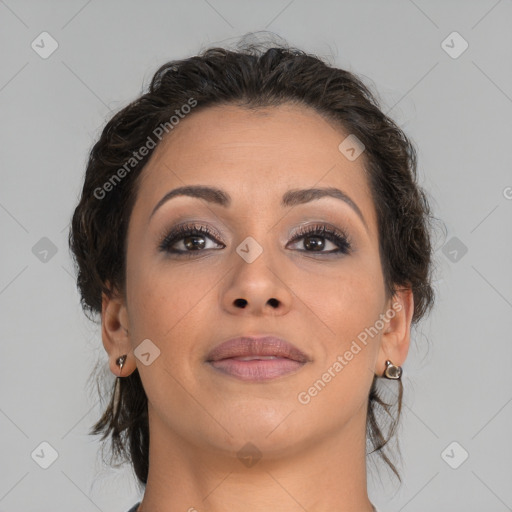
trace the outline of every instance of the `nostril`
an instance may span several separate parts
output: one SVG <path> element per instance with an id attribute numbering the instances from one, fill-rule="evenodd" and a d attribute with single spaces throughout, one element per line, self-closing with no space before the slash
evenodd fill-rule
<path id="1" fill-rule="evenodd" d="M 244 308 L 247 306 L 247 301 L 248 300 L 239 298 L 239 299 L 234 300 L 234 302 L 235 306 L 239 307 Z M 268 304 L 274 308 L 276 308 L 279 306 L 279 302 L 276 298 L 272 298 L 267 301 Z"/>

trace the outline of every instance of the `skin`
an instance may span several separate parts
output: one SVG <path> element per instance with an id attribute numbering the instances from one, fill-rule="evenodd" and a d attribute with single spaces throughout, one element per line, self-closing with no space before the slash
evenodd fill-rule
<path id="1" fill-rule="evenodd" d="M 377 217 L 363 167 L 363 155 L 351 162 L 337 148 L 347 134 L 308 107 L 289 104 L 252 111 L 234 106 L 210 107 L 187 116 L 156 149 L 143 172 L 128 231 L 126 294 L 103 299 L 102 336 L 113 374 L 127 376 L 137 368 L 148 398 L 150 437 L 150 470 L 140 512 L 206 511 L 210 512 L 278 510 L 284 512 L 311 511 L 372 512 L 367 493 L 365 431 L 368 396 L 374 374 L 382 376 L 388 359 L 401 366 L 408 355 L 413 298 L 409 288 L 386 300 L 378 243 Z M 273 333 L 288 340 L 311 358 L 299 371 L 266 382 L 245 382 L 213 370 L 204 360 L 212 347 L 234 336 Z M 159 238 L 184 219 L 208 226 L 222 236 L 221 245 L 205 236 L 206 247 L 182 258 L 158 250 Z M 298 394 L 308 390 L 351 345 L 358 335 L 394 307 L 395 314 L 368 342 L 306 405 L 298 402 Z M 290 243 L 295 227 L 325 222 L 348 233 L 353 245 L 351 254 L 325 255 L 338 246 L 326 239 L 322 254 L 307 248 L 305 237 Z M 315 186 L 340 188 L 359 206 L 368 228 L 347 203 L 329 196 L 286 209 L 279 204 L 285 191 Z M 221 188 L 233 198 L 228 208 L 200 199 L 180 195 L 162 205 L 147 223 L 153 208 L 168 191 L 181 186 L 199 184 Z M 247 236 L 254 237 L 264 252 L 250 264 L 235 251 Z M 147 367 L 132 352 L 146 338 L 159 348 L 161 354 Z M 248 442 L 256 446 L 262 458 L 248 468 L 236 454 Z M 114 360 L 125 353 L 129 355 L 121 372 Z M 175 247 L 186 250 L 182 240 Z M 246 299 L 244 308 L 236 299 Z"/>

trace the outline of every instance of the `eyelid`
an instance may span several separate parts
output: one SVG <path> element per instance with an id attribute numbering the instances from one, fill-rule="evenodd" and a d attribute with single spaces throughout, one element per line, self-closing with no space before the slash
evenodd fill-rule
<path id="1" fill-rule="evenodd" d="M 347 243 L 351 246 L 353 246 L 353 241 L 352 237 L 346 229 L 339 227 L 334 225 L 329 222 L 323 221 L 312 221 L 309 223 L 301 223 L 300 225 L 293 229 L 289 236 L 290 240 L 294 240 L 296 238 L 300 236 L 305 236 L 304 232 L 310 231 L 321 230 L 332 231 L 337 234 L 346 239 Z"/>
<path id="2" fill-rule="evenodd" d="M 160 243 L 164 241 L 170 234 L 177 231 L 181 229 L 188 229 L 192 230 L 196 229 L 200 231 L 206 229 L 212 233 L 207 235 L 213 237 L 219 242 L 226 244 L 226 242 L 220 232 L 210 223 L 199 220 L 184 220 L 174 224 L 173 222 L 170 226 L 167 224 L 160 230 L 157 233 L 157 239 Z"/>
<path id="3" fill-rule="evenodd" d="M 286 246 L 313 234 L 327 239 L 339 247 L 342 252 L 350 253 L 354 251 L 354 245 L 351 237 L 345 229 L 336 226 L 327 221 L 310 221 L 301 223 L 297 226 L 287 235 Z M 225 248 L 228 245 L 223 237 L 216 228 L 209 223 L 203 221 L 193 220 L 184 220 L 172 226 L 164 228 L 159 234 L 157 246 L 161 251 L 168 251 L 171 244 L 181 240 L 180 235 L 190 231 L 195 231 L 205 237 L 217 244 L 224 245 Z M 328 254 L 335 251 L 319 251 L 318 254 Z M 341 242 L 345 247 L 345 252 L 340 246 Z M 310 252 L 314 253 L 314 251 L 300 251 L 303 252 Z"/>
<path id="4" fill-rule="evenodd" d="M 319 237 L 329 241 L 329 242 L 337 247 L 337 250 L 325 251 L 311 251 L 299 250 L 302 252 L 320 255 L 336 255 L 343 254 L 348 255 L 353 253 L 354 249 L 351 238 L 344 229 L 339 228 L 329 223 L 317 221 L 311 224 L 303 224 L 293 231 L 293 236 L 287 246 L 308 237 Z"/>
<path id="5" fill-rule="evenodd" d="M 157 251 L 172 254 L 184 256 L 194 255 L 192 251 L 171 249 L 176 243 L 182 240 L 192 232 L 194 232 L 218 245 L 226 247 L 226 244 L 222 241 L 222 237 L 218 236 L 216 231 L 209 226 L 204 224 L 200 224 L 196 222 L 182 222 L 170 228 L 158 239 L 157 246 Z"/>

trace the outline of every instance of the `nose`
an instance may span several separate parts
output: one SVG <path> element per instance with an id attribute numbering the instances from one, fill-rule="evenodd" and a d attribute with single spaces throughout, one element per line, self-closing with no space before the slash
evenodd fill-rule
<path id="1" fill-rule="evenodd" d="M 224 310 L 231 314 L 261 316 L 277 316 L 285 314 L 290 310 L 293 298 L 293 294 L 287 283 L 285 267 L 273 264 L 265 251 L 256 260 L 249 263 L 236 255 L 238 260 L 234 262 L 233 268 L 225 282 L 225 286 L 222 292 L 222 305 Z M 275 267 L 280 267 L 278 271 Z"/>

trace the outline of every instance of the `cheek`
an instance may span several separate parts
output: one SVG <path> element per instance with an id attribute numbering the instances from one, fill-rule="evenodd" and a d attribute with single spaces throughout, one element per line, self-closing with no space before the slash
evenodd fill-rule
<path id="1" fill-rule="evenodd" d="M 152 262 L 144 262 L 141 258 L 130 277 L 130 294 L 128 298 L 130 310 L 130 340 L 134 351 L 144 339 L 149 339 L 157 348 L 153 350 L 157 356 L 152 363 L 146 366 L 142 361 L 137 361 L 137 366 L 148 398 L 153 405 L 167 408 L 171 395 L 177 410 L 191 406 L 184 389 L 193 389 L 196 385 L 195 360 L 201 356 L 199 352 L 201 346 L 194 342 L 204 333 L 204 301 L 200 300 L 211 286 L 197 286 L 199 276 L 177 270 L 169 265 Z"/>
<path id="2" fill-rule="evenodd" d="M 310 376 L 299 390 L 302 394 L 297 396 L 298 403 L 305 406 L 311 415 L 325 418 L 326 407 L 331 411 L 328 421 L 335 428 L 342 422 L 348 420 L 355 410 L 365 406 L 374 374 L 374 366 L 380 344 L 381 331 L 376 333 L 372 328 L 378 320 L 384 295 L 378 281 L 371 272 L 353 268 L 353 272 L 340 273 L 337 278 L 318 282 L 316 287 L 308 285 L 308 289 L 302 288 L 305 296 L 309 296 L 307 303 L 314 313 L 316 329 L 309 327 L 307 332 L 316 338 L 316 360 Z"/>
<path id="3" fill-rule="evenodd" d="M 384 291 L 378 266 L 366 264 L 362 261 L 354 259 L 337 274 L 329 279 L 323 279 L 316 287 L 309 285 L 308 290 L 304 290 L 304 296 L 309 296 L 313 302 L 309 307 L 317 314 L 317 333 L 321 338 L 316 345 L 317 358 L 312 378 L 304 389 L 306 398 L 313 396 L 320 398 L 311 400 L 311 410 L 321 414 L 323 408 L 340 406 L 339 414 L 344 416 L 343 410 L 352 412 L 365 404 L 374 374 L 374 368 L 380 344 L 381 331 L 377 332 L 372 328 L 379 319 L 384 298 Z M 332 421 L 336 423 L 340 419 L 336 414 Z M 314 335 L 314 331 L 309 330 L 310 335 Z M 307 390 L 311 390 L 311 396 Z"/>
<path id="4" fill-rule="evenodd" d="M 328 345 L 330 349 L 341 349 L 367 327 L 373 325 L 378 318 L 384 299 L 384 288 L 378 262 L 354 258 L 343 262 L 339 268 L 321 276 L 302 279 L 297 286 L 297 295 L 302 298 L 309 308 L 312 317 L 318 325 L 320 332 L 333 342 Z"/>
<path id="5" fill-rule="evenodd" d="M 176 352 L 188 350 L 187 354 L 190 356 L 190 347 L 185 343 L 174 342 L 174 340 L 182 340 L 186 333 L 193 338 L 195 329 L 202 325 L 201 320 L 204 316 L 208 293 L 214 293 L 218 272 L 202 271 L 197 267 L 193 270 L 191 266 L 182 266 L 175 262 L 166 262 L 159 257 L 159 262 L 140 259 L 128 278 L 128 300 L 130 308 L 130 325 L 134 339 L 131 341 L 136 345 L 138 340 L 148 338 L 153 340 L 161 350 L 166 350 L 176 356 Z"/>

